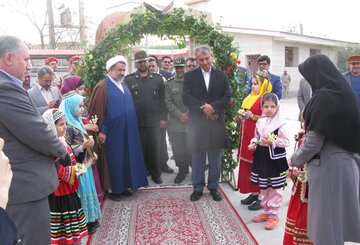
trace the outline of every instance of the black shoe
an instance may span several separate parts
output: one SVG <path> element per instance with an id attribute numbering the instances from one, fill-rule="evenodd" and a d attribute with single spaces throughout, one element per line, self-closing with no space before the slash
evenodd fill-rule
<path id="1" fill-rule="evenodd" d="M 211 194 L 212 197 L 214 201 L 220 201 L 222 200 L 222 196 L 221 195 L 218 191 L 219 190 L 210 190 Z"/>
<path id="2" fill-rule="evenodd" d="M 121 194 L 109 193 L 109 195 L 108 195 L 110 199 L 117 202 L 121 201 Z"/>
<path id="3" fill-rule="evenodd" d="M 101 225 L 97 222 L 89 222 L 88 224 L 87 222 L 88 233 L 91 234 L 95 233 L 100 226 Z"/>
<path id="4" fill-rule="evenodd" d="M 178 173 L 174 181 L 174 183 L 178 184 L 184 181 L 186 174 L 184 173 Z"/>
<path id="5" fill-rule="evenodd" d="M 198 201 L 201 197 L 203 194 L 203 193 L 198 191 L 194 191 L 190 196 L 190 200 L 193 201 Z"/>
<path id="6" fill-rule="evenodd" d="M 251 194 L 246 198 L 241 200 L 241 204 L 245 205 L 249 205 L 256 201 L 257 199 L 258 201 L 258 195 Z"/>
<path id="7" fill-rule="evenodd" d="M 126 192 L 121 193 L 121 195 L 126 196 L 128 197 L 132 195 L 132 191 L 128 190 L 124 191 Z"/>
<path id="8" fill-rule="evenodd" d="M 248 209 L 252 211 L 256 211 L 262 209 L 261 205 L 260 204 L 261 201 L 259 199 L 257 200 L 252 204 L 248 206 Z"/>
<path id="9" fill-rule="evenodd" d="M 161 171 L 165 173 L 174 173 L 174 170 L 172 169 L 166 164 L 164 167 L 161 167 Z"/>
<path id="10" fill-rule="evenodd" d="M 153 181 L 154 182 L 157 184 L 161 184 L 163 182 L 161 177 L 153 177 L 151 178 Z"/>

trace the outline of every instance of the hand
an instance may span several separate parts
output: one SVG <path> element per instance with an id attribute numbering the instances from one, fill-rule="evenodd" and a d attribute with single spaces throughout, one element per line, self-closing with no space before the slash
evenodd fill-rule
<path id="1" fill-rule="evenodd" d="M 104 144 L 106 140 L 106 135 L 102 132 L 100 132 L 98 136 L 98 139 L 100 144 Z"/>
<path id="2" fill-rule="evenodd" d="M 219 116 L 218 114 L 213 114 L 209 116 L 211 120 L 215 121 L 218 120 Z"/>
<path id="3" fill-rule="evenodd" d="M 4 209 L 5 209 L 8 201 L 8 195 L 11 182 L 13 175 L 11 168 L 11 165 L 9 164 L 9 160 L 6 156 L 3 151 L 4 141 L 0 137 L 0 207 Z"/>
<path id="4" fill-rule="evenodd" d="M 199 108 L 202 109 L 204 114 L 208 117 L 215 112 L 215 111 L 211 105 L 206 103 L 207 104 L 205 104 Z"/>
<path id="5" fill-rule="evenodd" d="M 94 151 L 93 153 L 93 157 L 94 155 L 93 161 L 95 164 L 95 162 L 98 158 L 98 156 Z"/>
<path id="6" fill-rule="evenodd" d="M 166 128 L 167 122 L 168 121 L 160 120 L 160 128 Z"/>
<path id="7" fill-rule="evenodd" d="M 269 140 L 265 138 L 263 138 L 260 140 L 260 144 L 266 146 L 272 145 L 272 141 Z"/>
<path id="8" fill-rule="evenodd" d="M 291 166 L 292 168 L 292 163 L 291 158 L 292 157 L 287 158 L 287 162 L 290 168 Z"/>
<path id="9" fill-rule="evenodd" d="M 245 118 L 243 116 L 239 115 L 238 115 L 234 117 L 235 122 L 239 123 L 243 121 Z"/>
<path id="10" fill-rule="evenodd" d="M 83 143 L 82 147 L 84 150 L 90 148 L 94 146 L 94 140 L 91 135 L 88 140 L 87 140 Z"/>
<path id="11" fill-rule="evenodd" d="M 49 108 L 47 109 L 55 108 L 56 106 L 56 102 L 54 101 L 50 101 L 47 107 Z"/>
<path id="12" fill-rule="evenodd" d="M 290 167 L 288 170 L 288 177 L 292 178 L 297 177 L 299 176 L 301 172 L 298 168 L 294 167 Z"/>
<path id="13" fill-rule="evenodd" d="M 252 112 L 248 110 L 247 112 L 246 110 L 246 113 L 244 117 L 246 118 L 244 119 L 251 119 L 253 115 L 253 113 Z"/>
<path id="14" fill-rule="evenodd" d="M 186 113 L 182 113 L 180 116 L 180 121 L 183 123 L 187 122 L 189 119 L 188 114 Z"/>
<path id="15" fill-rule="evenodd" d="M 254 143 L 250 143 L 248 147 L 249 150 L 251 151 L 255 151 L 256 147 L 256 144 Z"/>
<path id="16" fill-rule="evenodd" d="M 92 124 L 88 123 L 90 124 L 85 124 L 84 126 L 85 130 L 89 131 L 98 132 L 98 126 L 96 124 Z"/>

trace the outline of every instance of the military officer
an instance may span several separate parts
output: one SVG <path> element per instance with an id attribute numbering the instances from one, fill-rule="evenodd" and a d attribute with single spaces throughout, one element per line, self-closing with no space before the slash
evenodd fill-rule
<path id="1" fill-rule="evenodd" d="M 164 101 L 164 91 L 165 85 L 161 75 L 151 72 L 148 68 L 148 56 L 146 52 L 141 50 L 134 54 L 135 66 L 138 69 L 133 73 L 125 77 L 124 81 L 131 92 L 136 112 L 144 159 L 150 173 L 152 179 L 157 185 L 162 183 L 160 167 L 160 129 L 166 127 L 166 109 Z"/>
<path id="2" fill-rule="evenodd" d="M 174 64 L 176 76 L 167 80 L 165 87 L 165 103 L 170 116 L 170 119 L 168 125 L 168 132 L 174 155 L 175 162 L 179 170 L 178 174 L 175 179 L 174 183 L 180 183 L 184 180 L 186 175 L 189 171 L 189 165 L 191 158 L 187 148 L 187 136 L 185 126 L 189 118 L 188 115 L 188 108 L 183 104 L 182 99 L 182 92 L 184 79 L 185 67 L 185 59 L 181 57 L 174 60 Z"/>

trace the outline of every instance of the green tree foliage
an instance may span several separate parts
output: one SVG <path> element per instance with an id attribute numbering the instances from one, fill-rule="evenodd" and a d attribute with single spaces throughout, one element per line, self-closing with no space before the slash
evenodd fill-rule
<path id="1" fill-rule="evenodd" d="M 98 81 L 104 78 L 105 71 L 105 65 L 107 60 L 120 52 L 128 56 L 130 55 L 132 47 L 139 43 L 147 34 L 160 36 L 158 37 L 174 40 L 180 48 L 185 48 L 187 38 L 193 38 L 196 43 L 209 45 L 212 49 L 215 62 L 215 66 L 219 69 L 226 71 L 231 81 L 232 96 L 232 100 L 226 110 L 226 127 L 229 138 L 229 147 L 225 150 L 222 162 L 222 179 L 227 180 L 231 179 L 231 172 L 238 164 L 236 157 L 233 157 L 238 145 L 239 135 L 239 131 L 237 126 L 233 119 L 240 107 L 244 96 L 244 92 L 246 85 L 246 74 L 237 68 L 240 62 L 237 58 L 240 51 L 237 47 L 233 45 L 233 37 L 222 32 L 219 26 L 213 26 L 207 23 L 205 15 L 197 18 L 192 15 L 186 15 L 184 9 L 180 8 L 174 8 L 171 13 L 163 14 L 158 14 L 148 11 L 136 13 L 132 14 L 129 22 L 125 23 L 121 23 L 115 28 L 110 30 L 103 41 L 97 45 L 91 50 L 86 50 L 83 69 L 78 73 L 83 77 L 86 82 L 87 94 L 90 95 L 92 90 Z"/>
<path id="2" fill-rule="evenodd" d="M 337 66 L 340 71 L 340 72 L 344 72 L 348 71 L 348 64 L 347 60 L 349 56 L 356 54 L 360 54 L 360 44 L 348 47 L 341 47 L 337 48 Z"/>

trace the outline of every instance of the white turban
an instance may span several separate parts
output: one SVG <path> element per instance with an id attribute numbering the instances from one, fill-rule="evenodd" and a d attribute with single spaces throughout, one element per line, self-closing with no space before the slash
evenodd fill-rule
<path id="1" fill-rule="evenodd" d="M 106 69 L 108 72 L 110 68 L 114 65 L 119 62 L 123 62 L 123 63 L 127 64 L 127 61 L 124 56 L 119 55 L 114 57 L 113 57 L 108 60 L 106 64 Z"/>

